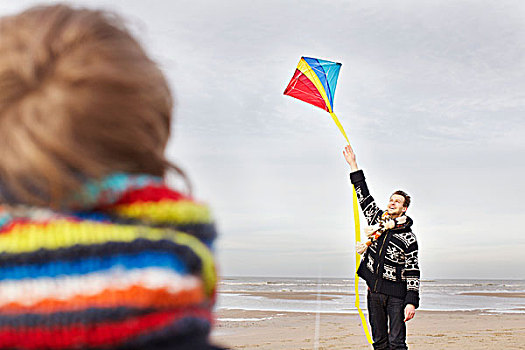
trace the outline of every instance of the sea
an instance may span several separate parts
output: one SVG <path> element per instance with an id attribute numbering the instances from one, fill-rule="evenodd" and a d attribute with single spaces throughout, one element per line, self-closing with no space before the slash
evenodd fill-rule
<path id="1" fill-rule="evenodd" d="M 354 279 L 327 278 L 281 278 L 255 277 L 223 277 L 219 286 L 217 308 L 282 312 L 329 313 L 356 314 L 358 310 L 354 307 L 355 301 Z M 420 286 L 420 310 L 435 311 L 478 311 L 484 314 L 525 314 L 525 298 L 517 297 L 517 293 L 525 294 L 525 280 L 478 280 L 456 279 L 436 279 L 434 280 L 422 280 Z M 361 281 L 359 286 L 360 304 L 362 310 L 366 309 L 366 285 Z M 308 293 L 308 298 L 293 297 L 295 292 L 298 296 Z M 469 295 L 469 293 L 481 293 L 484 295 Z M 258 297 L 256 293 L 266 293 Z M 279 295 L 287 296 L 279 299 Z"/>

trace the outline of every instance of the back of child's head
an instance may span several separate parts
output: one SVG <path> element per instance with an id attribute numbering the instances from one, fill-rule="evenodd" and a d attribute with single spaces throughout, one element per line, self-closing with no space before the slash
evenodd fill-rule
<path id="1" fill-rule="evenodd" d="M 116 172 L 150 174 L 162 177 L 169 165 L 164 156 L 164 150 L 169 136 L 172 99 L 167 83 L 162 73 L 124 26 L 123 21 L 116 16 L 106 12 L 72 8 L 64 5 L 31 8 L 20 14 L 0 19 L 0 202 L 36 205 L 57 205 L 86 179 L 97 178 Z"/>

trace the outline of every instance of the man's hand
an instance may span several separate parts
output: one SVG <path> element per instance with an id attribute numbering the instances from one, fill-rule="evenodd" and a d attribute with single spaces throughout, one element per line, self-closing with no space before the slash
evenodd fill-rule
<path id="1" fill-rule="evenodd" d="M 347 145 L 343 151 L 344 156 L 347 162 L 350 166 L 352 171 L 357 171 L 358 169 L 356 161 L 356 157 L 355 154 L 350 145 Z"/>
<path id="2" fill-rule="evenodd" d="M 371 238 L 375 233 L 375 232 L 379 230 L 380 228 L 379 224 L 375 224 L 377 225 L 369 226 L 365 227 L 364 230 L 365 233 L 368 238 Z"/>
<path id="3" fill-rule="evenodd" d="M 406 322 L 412 319 L 415 315 L 415 306 L 411 304 L 407 304 L 405 308 L 404 313 L 405 317 L 404 322 Z"/>
<path id="4" fill-rule="evenodd" d="M 389 220 L 385 222 L 384 223 L 384 228 L 388 230 L 389 229 L 391 229 L 395 227 L 395 225 L 396 225 L 394 220 Z"/>
<path id="5" fill-rule="evenodd" d="M 361 255 L 365 252 L 368 247 L 365 243 L 359 242 L 357 242 L 356 245 L 356 252 Z"/>

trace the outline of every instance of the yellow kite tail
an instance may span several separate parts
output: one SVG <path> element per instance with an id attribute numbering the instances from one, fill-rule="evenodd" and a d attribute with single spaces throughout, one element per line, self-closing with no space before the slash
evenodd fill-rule
<path id="1" fill-rule="evenodd" d="M 334 121 L 338 127 L 340 131 L 345 138 L 348 144 L 350 144 L 349 140 L 340 122 L 337 117 L 334 113 L 330 112 L 330 114 L 332 117 Z"/>
<path id="2" fill-rule="evenodd" d="M 358 311 L 365 334 L 367 339 L 370 344 L 374 344 L 372 338 L 368 329 L 367 321 L 360 307 L 359 294 L 359 290 L 358 286 L 359 278 L 357 274 L 357 269 L 359 266 L 361 259 L 360 255 L 356 251 L 356 261 L 355 286 L 355 305 Z M 353 211 L 355 227 L 355 238 L 356 244 L 360 239 L 360 225 L 359 220 L 358 201 L 356 191 L 354 186 L 352 186 L 353 190 Z M 346 140 L 348 144 L 350 144 L 349 140 L 341 124 L 336 115 L 331 111 L 330 114 L 342 134 Z"/>
<path id="3" fill-rule="evenodd" d="M 368 328 L 366 319 L 360 307 L 359 294 L 359 290 L 358 286 L 359 278 L 357 274 L 357 269 L 361 261 L 360 256 L 357 252 L 355 253 L 356 259 L 355 287 L 355 305 L 358 310 L 365 334 L 367 339 L 370 344 L 373 344 L 373 342 Z M 360 225 L 359 220 L 358 201 L 356 191 L 354 186 L 352 186 L 353 190 L 353 209 L 355 228 L 355 238 L 356 242 L 360 241 Z"/>

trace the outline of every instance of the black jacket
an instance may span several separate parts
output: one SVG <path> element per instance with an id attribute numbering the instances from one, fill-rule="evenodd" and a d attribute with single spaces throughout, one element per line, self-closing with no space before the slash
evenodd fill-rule
<path id="1" fill-rule="evenodd" d="M 418 308 L 419 304 L 419 284 L 420 272 L 418 264 L 418 246 L 416 238 L 411 229 L 413 222 L 408 216 L 405 223 L 383 233 L 365 252 L 358 269 L 357 274 L 366 281 L 369 288 L 373 291 L 404 299 L 406 304 L 411 304 Z M 355 187 L 360 206 L 369 225 L 374 225 L 379 221 L 383 212 L 376 204 L 368 189 L 363 171 L 359 170 L 350 174 L 350 178 Z"/>

